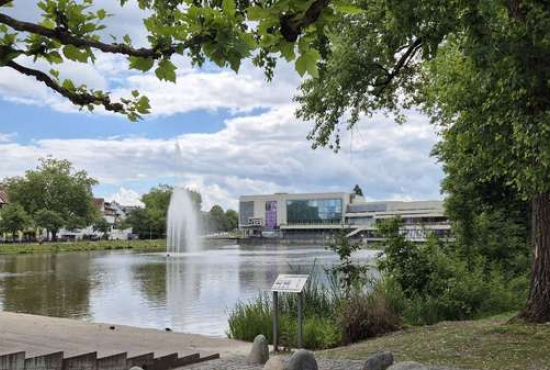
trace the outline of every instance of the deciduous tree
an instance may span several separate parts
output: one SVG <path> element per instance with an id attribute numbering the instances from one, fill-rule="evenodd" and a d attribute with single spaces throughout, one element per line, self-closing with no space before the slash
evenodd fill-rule
<path id="1" fill-rule="evenodd" d="M 47 228 L 54 236 L 60 227 L 76 228 L 89 226 L 92 222 L 95 212 L 92 202 L 93 198 L 92 187 L 98 183 L 83 170 L 76 171 L 68 160 L 59 160 L 49 157 L 40 159 L 40 163 L 36 169 L 27 171 L 23 177 L 15 177 L 4 180 L 6 190 L 10 198 L 10 202 L 20 204 L 29 215 L 36 221 L 41 220 L 39 226 Z"/>
<path id="2" fill-rule="evenodd" d="M 46 209 L 41 209 L 35 213 L 34 218 L 35 224 L 39 227 L 46 229 L 47 233 L 51 235 L 53 241 L 57 240 L 57 234 L 60 228 L 66 223 L 66 219 L 59 213 L 55 211 Z"/>
<path id="3" fill-rule="evenodd" d="M 382 0 L 363 0 L 358 2 L 365 11 L 348 17 L 338 25 L 339 31 L 331 35 L 327 51 L 319 65 L 319 76 L 305 82 L 298 100 L 301 104 L 298 117 L 314 120 L 315 125 L 310 135 L 314 146 L 329 146 L 337 150 L 340 144 L 339 131 L 342 123 L 352 128 L 362 115 L 369 115 L 380 110 L 394 114 L 399 121 L 404 120 L 403 110 L 415 105 L 424 109 L 438 125 L 444 140 L 454 140 L 453 152 L 441 159 L 453 161 L 465 170 L 475 165 L 484 171 L 475 172 L 481 182 L 503 181 L 531 203 L 533 226 L 533 261 L 530 297 L 522 316 L 530 322 L 550 322 L 550 185 L 550 67 L 547 61 L 550 57 L 550 8 L 547 1 L 533 0 L 486 1 L 448 1 L 420 0 L 397 2 Z"/>
<path id="4" fill-rule="evenodd" d="M 29 227 L 31 223 L 31 219 L 25 211 L 22 206 L 16 203 L 12 203 L 3 208 L 0 214 L 0 232 L 11 233 L 14 242 L 16 239 L 17 232 L 26 230 L 25 228 Z"/>

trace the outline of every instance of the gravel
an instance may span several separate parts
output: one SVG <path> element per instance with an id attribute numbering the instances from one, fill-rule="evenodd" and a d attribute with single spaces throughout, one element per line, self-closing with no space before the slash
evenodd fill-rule
<path id="1" fill-rule="evenodd" d="M 247 365 L 246 357 L 234 356 L 231 357 L 223 358 L 185 367 L 185 369 L 194 370 L 262 370 L 263 366 L 259 365 Z M 331 359 L 325 358 L 316 358 L 318 364 L 319 370 L 363 370 L 364 360 Z M 433 370 L 460 370 L 443 367 L 432 367 L 428 366 L 428 369 Z"/>

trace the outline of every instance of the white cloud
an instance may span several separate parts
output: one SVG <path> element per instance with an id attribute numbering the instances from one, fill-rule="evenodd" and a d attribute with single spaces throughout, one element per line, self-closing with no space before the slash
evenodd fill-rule
<path id="1" fill-rule="evenodd" d="M 23 145 L 10 142 L 0 145 L 0 177 L 20 174 L 27 168 L 34 167 L 37 158 L 48 154 L 71 160 L 76 167 L 85 169 L 102 183 L 123 188 L 115 196 L 119 199 L 136 199 L 139 195 L 131 190 L 129 184 L 144 182 L 152 184 L 165 182 L 197 189 L 203 194 L 205 209 L 217 203 L 235 208 L 238 195 L 282 191 L 295 192 L 349 190 L 358 182 L 369 199 L 422 199 L 439 197 L 440 168 L 428 154 L 437 138 L 426 118 L 412 111 L 409 122 L 401 126 L 382 116 L 363 121 L 352 137 L 344 136 L 342 153 L 336 154 L 323 148 L 313 151 L 305 138 L 311 125 L 294 119 L 294 105 L 282 105 L 266 112 L 254 115 L 240 115 L 226 120 L 226 128 L 216 133 L 204 134 L 188 134 L 169 139 L 127 138 L 62 140 L 58 139 L 39 140 L 31 144 Z"/>
<path id="2" fill-rule="evenodd" d="M 1 133 L 0 131 L 0 143 L 6 143 L 12 141 L 17 135 L 14 133 L 7 134 L 5 133 Z"/>
<path id="3" fill-rule="evenodd" d="M 120 187 L 118 192 L 104 197 L 108 201 L 115 201 L 120 204 L 127 206 L 143 206 L 143 203 L 141 201 L 141 196 L 138 192 L 124 187 Z"/>
<path id="4" fill-rule="evenodd" d="M 34 167 L 38 158 L 49 154 L 71 160 L 76 167 L 85 169 L 103 183 L 119 189 L 111 198 L 134 202 L 140 194 L 130 188 L 135 183 L 168 183 L 196 188 L 203 194 L 205 210 L 217 202 L 235 208 L 238 195 L 258 193 L 349 190 L 357 183 L 361 185 L 368 199 L 421 199 L 439 197 L 440 168 L 428 154 L 437 139 L 426 117 L 410 111 L 408 124 L 400 126 L 382 115 L 363 120 L 351 134 L 344 137 L 342 152 L 337 155 L 326 149 L 312 150 L 305 138 L 312 124 L 297 120 L 293 114 L 295 106 L 290 103 L 300 81 L 290 65 L 283 63 L 278 66 L 273 83 L 267 83 L 262 71 L 245 62 L 239 75 L 223 70 L 192 69 L 188 59 L 180 57 L 174 60 L 178 66 L 178 81 L 174 84 L 160 81 L 151 73 L 142 74 L 127 70 L 127 61 L 124 57 L 99 54 L 95 65 L 69 64 L 62 68 L 65 75 L 91 87 L 112 90 L 116 96 L 129 95 L 131 90 L 137 89 L 151 98 L 154 116 L 166 116 L 198 110 L 230 110 L 233 116 L 225 121 L 226 127 L 215 133 L 191 134 L 165 139 L 155 139 L 144 137 L 85 138 L 68 140 L 54 139 L 39 139 L 29 144 L 19 144 L 0 134 L 0 177 L 19 175 L 26 169 Z M 8 68 L 0 68 L 0 98 L 20 104 L 46 105 L 57 111 L 74 112 L 78 111 L 70 103 L 31 78 L 22 76 Z M 106 7 L 117 15 L 108 20 L 109 30 L 119 36 L 128 33 L 141 45 L 146 45 L 141 13 L 133 1 L 121 11 L 111 0 L 98 0 L 97 5 Z M 36 19 L 36 4 L 19 2 L 14 12 L 20 19 Z M 250 113 L 259 108 L 263 113 Z M 49 66 L 39 65 L 43 70 Z"/>

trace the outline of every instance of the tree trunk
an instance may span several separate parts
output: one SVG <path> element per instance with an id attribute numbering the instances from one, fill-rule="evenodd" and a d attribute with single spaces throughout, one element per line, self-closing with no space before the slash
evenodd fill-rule
<path id="1" fill-rule="evenodd" d="M 532 199 L 533 213 L 533 225 L 534 247 L 532 259 L 531 283 L 528 301 L 525 309 L 520 316 L 529 322 L 538 323 L 550 322 L 550 193 L 549 192 L 538 194 Z"/>
<path id="2" fill-rule="evenodd" d="M 57 241 L 57 230 L 53 230 L 51 231 L 52 235 L 52 241 L 55 241 L 53 242 Z"/>

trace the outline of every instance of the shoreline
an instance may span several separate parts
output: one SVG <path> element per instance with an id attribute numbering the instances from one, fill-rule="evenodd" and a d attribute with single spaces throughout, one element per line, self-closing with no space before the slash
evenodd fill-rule
<path id="1" fill-rule="evenodd" d="M 157 250 L 166 248 L 166 240 L 162 239 L 155 239 L 151 240 L 118 240 L 96 241 L 60 242 L 49 242 L 41 244 L 35 243 L 18 243 L 0 244 L 0 255 L 36 254 L 41 253 L 76 252 L 115 250 Z"/>
<path id="2" fill-rule="evenodd" d="M 61 242 L 47 242 L 42 244 L 36 243 L 0 243 L 0 256 L 8 256 L 28 254 L 78 252 L 121 250 L 152 251 L 166 250 L 166 239 L 145 239 L 143 240 L 115 240 L 93 241 Z M 287 246 L 317 246 L 326 244 L 319 241 L 314 242 L 312 241 L 276 239 L 245 239 L 223 238 L 210 238 L 205 241 L 213 245 L 228 243 L 231 244 L 238 244 L 242 246 L 262 246 L 266 245 Z M 365 245 L 360 249 L 369 250 L 378 250 L 381 248 L 377 245 Z"/>
<path id="3" fill-rule="evenodd" d="M 98 323 L 62 318 L 0 311 L 0 354 L 5 354 L 24 351 L 30 356 L 37 356 L 60 351 L 64 351 L 66 356 L 77 355 L 97 351 L 99 356 L 107 356 L 123 352 L 127 352 L 131 356 L 152 352 L 159 356 L 177 352 L 180 356 L 195 353 L 206 356 L 218 353 L 223 357 L 245 356 L 250 349 L 251 343 L 225 338 L 210 337 L 204 335 L 172 332 L 114 324 Z"/>

